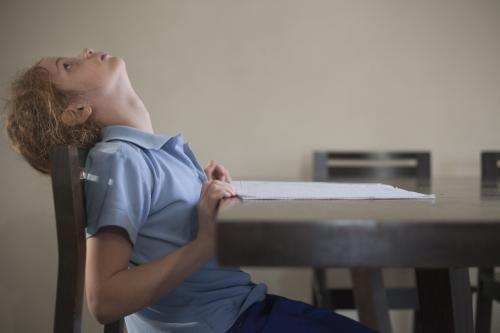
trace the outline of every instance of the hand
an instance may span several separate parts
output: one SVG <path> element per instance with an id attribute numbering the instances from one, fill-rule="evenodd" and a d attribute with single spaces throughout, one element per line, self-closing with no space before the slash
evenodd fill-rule
<path id="1" fill-rule="evenodd" d="M 230 183 L 232 180 L 230 175 L 228 171 L 223 166 L 212 160 L 211 160 L 204 170 L 208 179 L 208 181 L 214 180 L 218 180 L 223 182 Z"/>
<path id="2" fill-rule="evenodd" d="M 197 239 L 207 242 L 213 251 L 213 247 L 215 238 L 215 219 L 220 201 L 222 198 L 235 196 L 236 192 L 231 184 L 217 180 L 212 180 L 203 183 L 198 206 L 198 232 Z"/>

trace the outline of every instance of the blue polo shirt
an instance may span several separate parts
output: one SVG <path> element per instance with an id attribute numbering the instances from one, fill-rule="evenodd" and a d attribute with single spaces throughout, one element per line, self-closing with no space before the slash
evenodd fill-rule
<path id="1" fill-rule="evenodd" d="M 111 126 L 103 128 L 103 140 L 90 150 L 85 163 L 85 186 L 87 221 L 87 237 L 93 236 L 102 226 L 116 226 L 125 229 L 133 246 L 129 263 L 131 267 L 143 264 L 167 255 L 194 240 L 197 234 L 197 207 L 203 182 L 207 178 L 190 148 L 179 134 L 173 137 L 151 134 L 128 126 Z M 154 304 L 125 318 L 128 332 L 178 332 L 187 333 L 226 332 L 242 312 L 255 303 L 265 298 L 266 288 L 264 284 L 254 285 L 249 275 L 238 268 L 219 266 L 214 259 L 190 276 L 178 286 L 164 295 Z"/>

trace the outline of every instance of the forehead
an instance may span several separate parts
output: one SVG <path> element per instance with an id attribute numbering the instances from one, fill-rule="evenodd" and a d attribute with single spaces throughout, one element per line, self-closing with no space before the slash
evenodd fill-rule
<path id="1" fill-rule="evenodd" d="M 42 58 L 37 64 L 37 65 L 42 67 L 46 69 L 52 74 L 56 74 L 58 70 L 57 66 L 56 65 L 57 57 L 44 57 L 46 58 Z"/>

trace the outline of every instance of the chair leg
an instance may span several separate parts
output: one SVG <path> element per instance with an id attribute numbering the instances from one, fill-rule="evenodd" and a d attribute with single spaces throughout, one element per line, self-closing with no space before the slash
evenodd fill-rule
<path id="1" fill-rule="evenodd" d="M 416 268 L 417 285 L 419 296 L 419 312 L 422 323 L 422 328 L 425 333 L 441 333 L 445 332 L 464 333 L 468 333 L 473 332 L 472 301 L 469 277 L 469 273 L 467 268 Z"/>
<path id="2" fill-rule="evenodd" d="M 313 287 L 312 285 L 313 292 L 313 305 L 317 307 L 324 308 L 331 308 L 332 304 L 329 291 L 326 286 L 326 268 L 313 268 Z"/>
<path id="3" fill-rule="evenodd" d="M 365 268 L 352 268 L 351 273 L 355 303 L 359 316 L 360 322 L 369 327 L 381 333 L 391 333 L 392 331 L 389 314 L 388 302 L 386 292 L 383 284 L 382 273 L 381 269 Z"/>
<path id="4" fill-rule="evenodd" d="M 479 268 L 478 273 L 478 282 L 477 299 L 476 314 L 475 333 L 491 333 L 492 306 L 492 299 L 485 291 L 485 281 L 481 278 L 494 279 L 494 268 Z"/>
<path id="5" fill-rule="evenodd" d="M 413 324 L 413 333 L 424 333 L 422 328 L 421 317 L 419 310 L 414 310 L 413 313 L 414 313 Z"/>

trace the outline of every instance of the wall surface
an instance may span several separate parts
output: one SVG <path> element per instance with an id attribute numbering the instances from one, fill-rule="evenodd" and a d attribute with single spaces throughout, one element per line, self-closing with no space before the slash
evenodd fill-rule
<path id="1" fill-rule="evenodd" d="M 172 136 L 181 131 L 192 145 L 202 164 L 213 158 L 225 165 L 237 179 L 311 180 L 311 154 L 314 149 L 428 149 L 433 153 L 433 175 L 479 175 L 479 151 L 500 148 L 500 0 L 450 0 L 270 1 L 188 1 L 126 1 L 0 0 L 0 94 L 5 97 L 10 80 L 16 72 L 46 55 L 74 55 L 86 46 L 124 57 L 133 85 L 149 109 L 156 132 Z M 50 181 L 29 168 L 9 147 L 3 131 L 0 140 L 0 260 L 3 268 L 0 277 L 0 332 L 50 332 L 52 324 L 56 267 L 56 241 Z M 309 301 L 309 269 L 260 269 L 250 269 L 255 280 L 268 282 L 271 292 Z M 408 312 L 393 317 L 395 332 L 406 332 L 410 325 Z M 94 331 L 96 324 L 86 313 L 84 324 L 86 331 Z M 499 308 L 495 308 L 495 326 L 500 330 Z"/>

